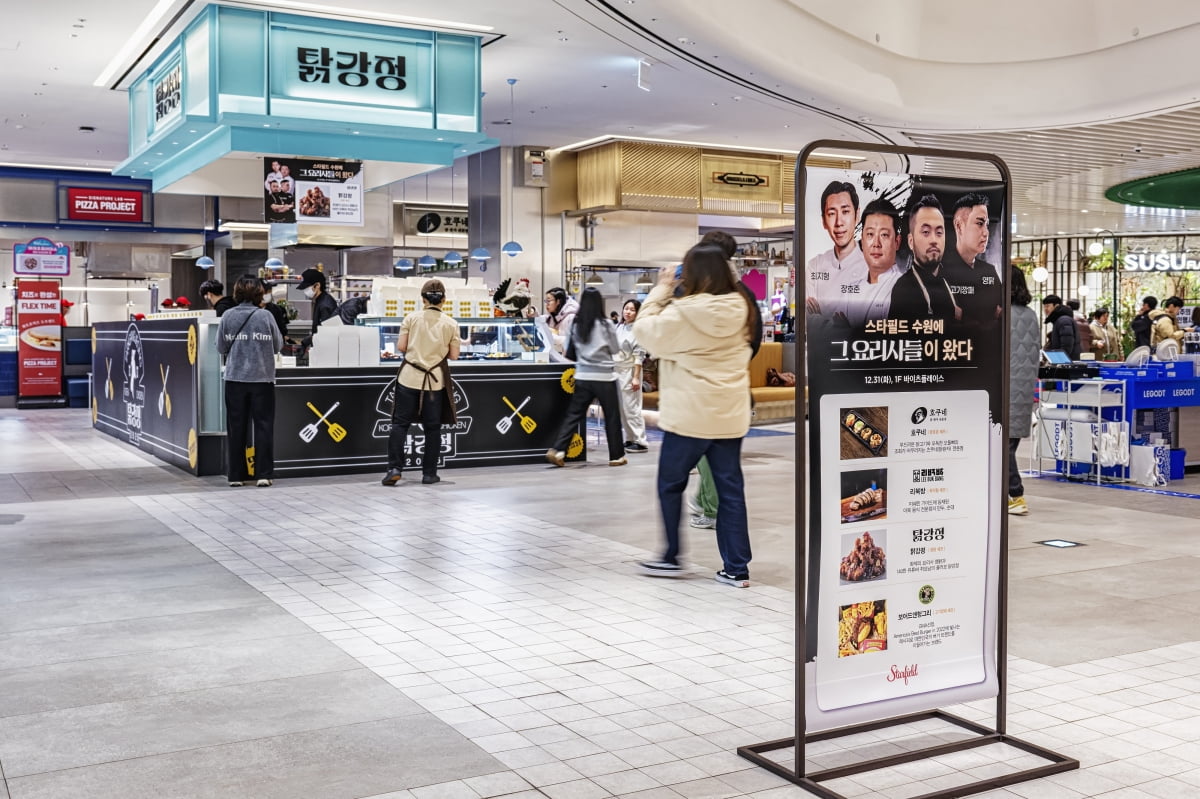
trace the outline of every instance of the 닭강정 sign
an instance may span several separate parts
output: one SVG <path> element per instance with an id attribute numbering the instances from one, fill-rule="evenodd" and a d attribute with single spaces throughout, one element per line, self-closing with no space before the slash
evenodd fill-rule
<path id="1" fill-rule="evenodd" d="M 129 190 L 78 188 L 72 187 L 67 189 L 68 204 L 67 219 L 74 221 L 97 221 L 142 223 L 144 211 L 144 192 Z"/>

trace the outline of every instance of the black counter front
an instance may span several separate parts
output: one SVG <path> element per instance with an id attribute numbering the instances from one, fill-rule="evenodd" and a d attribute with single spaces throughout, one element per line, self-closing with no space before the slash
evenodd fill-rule
<path id="1" fill-rule="evenodd" d="M 200 476 L 224 474 L 226 461 L 220 359 L 213 344 L 215 321 L 183 318 L 97 324 L 94 329 L 92 379 L 92 426 L 186 471 Z M 363 472 L 384 471 L 397 365 L 338 368 L 280 368 L 276 375 L 275 474 L 279 478 Z M 574 386 L 574 365 L 529 362 L 518 359 L 451 363 L 458 423 L 442 428 L 439 467 L 483 466 L 542 462 L 565 414 Z M 420 425 L 413 425 L 408 433 L 406 469 L 418 467 L 425 443 Z M 567 454 L 572 461 L 585 458 L 582 426 L 573 438 Z M 252 470 L 253 452 L 248 449 L 247 460 Z"/>
<path id="2" fill-rule="evenodd" d="M 385 470 L 396 366 L 348 368 L 279 368 L 276 379 L 275 474 L 279 478 Z M 452 363 L 452 377 L 458 422 L 442 428 L 439 467 L 483 466 L 542 462 L 563 418 L 574 386 L 572 365 L 510 361 L 495 363 Z M 405 469 L 418 469 L 425 443 L 420 424 L 414 424 L 408 432 Z M 582 428 L 573 439 L 568 456 L 579 461 L 584 455 Z"/>

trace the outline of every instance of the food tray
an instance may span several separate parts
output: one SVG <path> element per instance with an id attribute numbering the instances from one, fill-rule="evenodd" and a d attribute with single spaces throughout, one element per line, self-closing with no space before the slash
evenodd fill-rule
<path id="1" fill-rule="evenodd" d="M 843 411 L 840 420 L 840 427 L 850 433 L 851 437 L 876 457 L 886 451 L 887 433 L 878 429 L 866 421 L 861 411 L 857 409 L 850 409 Z"/>

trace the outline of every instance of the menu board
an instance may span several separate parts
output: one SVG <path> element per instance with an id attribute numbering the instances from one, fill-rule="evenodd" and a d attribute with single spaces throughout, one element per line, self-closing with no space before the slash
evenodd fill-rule
<path id="1" fill-rule="evenodd" d="M 22 397 L 62 396 L 62 340 L 60 284 L 51 280 L 42 281 L 21 279 L 17 285 L 17 308 L 19 335 L 18 356 L 18 393 Z"/>
<path id="2" fill-rule="evenodd" d="M 995 695 L 996 554 L 1003 499 L 1005 341 L 1007 334 L 1007 275 L 992 264 L 1007 264 L 1002 245 L 1006 192 L 1003 183 L 809 168 L 804 199 L 805 315 L 810 399 L 807 642 L 807 729 L 814 730 L 939 708 L 953 691 L 953 702 Z"/>

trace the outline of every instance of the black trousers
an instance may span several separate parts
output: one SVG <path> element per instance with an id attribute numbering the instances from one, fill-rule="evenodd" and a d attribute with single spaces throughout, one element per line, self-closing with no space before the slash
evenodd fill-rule
<path id="1" fill-rule="evenodd" d="M 559 451 L 567 451 L 571 438 L 578 426 L 582 422 L 593 399 L 598 401 L 603 412 L 610 461 L 622 458 L 625 454 L 622 430 L 621 410 L 616 381 L 577 380 L 561 429 L 553 447 Z"/>
<path id="2" fill-rule="evenodd" d="M 421 460 L 423 475 L 430 476 L 436 475 L 441 445 L 440 435 L 442 406 L 445 399 L 445 391 L 423 391 L 397 384 L 388 443 L 388 469 L 403 470 L 405 460 L 404 445 L 410 425 L 417 420 L 421 423 L 425 440 Z"/>
<path id="3" fill-rule="evenodd" d="M 274 465 L 273 452 L 273 430 L 275 414 L 275 388 L 273 383 L 225 381 L 226 424 L 227 430 L 226 440 L 228 461 L 227 476 L 230 482 L 248 480 L 245 449 L 251 442 L 255 448 L 254 473 L 255 479 L 272 478 Z M 253 432 L 252 442 L 247 439 L 252 425 Z"/>

